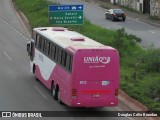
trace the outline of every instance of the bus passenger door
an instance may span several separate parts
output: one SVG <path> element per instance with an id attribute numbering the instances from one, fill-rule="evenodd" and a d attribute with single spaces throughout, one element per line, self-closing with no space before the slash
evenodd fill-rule
<path id="1" fill-rule="evenodd" d="M 30 60 L 33 61 L 34 57 L 34 53 L 35 45 L 34 41 L 31 41 L 27 43 L 27 50 L 29 57 L 30 55 Z"/>

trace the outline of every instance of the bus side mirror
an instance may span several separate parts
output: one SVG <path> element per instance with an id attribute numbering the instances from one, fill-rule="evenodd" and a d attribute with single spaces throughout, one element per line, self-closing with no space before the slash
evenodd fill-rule
<path id="1" fill-rule="evenodd" d="M 29 56 L 30 54 L 31 50 L 30 52 L 31 48 L 31 42 L 28 42 L 27 45 L 27 51 Z"/>

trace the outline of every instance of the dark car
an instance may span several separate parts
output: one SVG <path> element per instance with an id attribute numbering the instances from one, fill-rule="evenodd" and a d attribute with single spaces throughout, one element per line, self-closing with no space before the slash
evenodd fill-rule
<path id="1" fill-rule="evenodd" d="M 105 15 L 106 19 L 109 19 L 113 21 L 116 20 L 120 20 L 125 21 L 126 17 L 126 13 L 125 13 L 120 9 L 110 9 L 108 10 L 107 10 Z"/>

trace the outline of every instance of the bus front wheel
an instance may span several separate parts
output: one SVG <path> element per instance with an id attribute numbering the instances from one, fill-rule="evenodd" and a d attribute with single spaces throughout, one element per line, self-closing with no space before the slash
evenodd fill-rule
<path id="1" fill-rule="evenodd" d="M 54 82 L 52 85 L 52 95 L 55 100 L 57 100 L 57 93 L 54 86 Z"/>

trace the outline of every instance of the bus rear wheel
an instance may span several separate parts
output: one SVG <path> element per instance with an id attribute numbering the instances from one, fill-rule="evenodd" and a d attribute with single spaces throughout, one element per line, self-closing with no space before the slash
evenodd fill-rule
<path id="1" fill-rule="evenodd" d="M 60 90 L 58 88 L 57 93 L 57 99 L 59 103 L 59 104 L 63 104 L 63 103 L 60 98 Z"/>
<path id="2" fill-rule="evenodd" d="M 54 87 L 54 83 L 52 86 L 52 92 L 53 98 L 59 102 L 60 104 L 64 104 L 63 103 L 60 98 L 60 91 L 58 86 L 57 85 L 55 89 Z"/>
<path id="3" fill-rule="evenodd" d="M 57 98 L 57 93 L 55 87 L 54 89 L 54 84 L 52 84 L 52 95 L 55 100 L 57 100 L 58 96 Z"/>
<path id="4" fill-rule="evenodd" d="M 40 81 L 39 80 L 36 76 L 36 68 L 34 64 L 33 69 L 33 71 L 34 77 L 36 81 Z"/>

